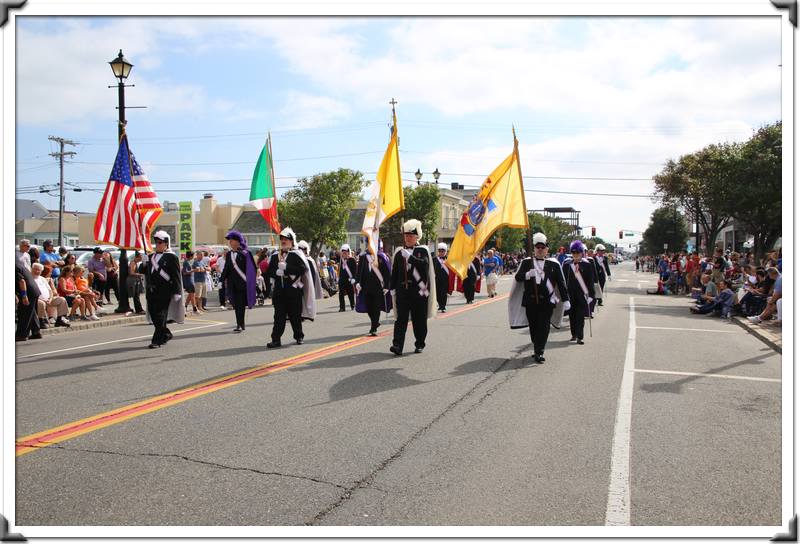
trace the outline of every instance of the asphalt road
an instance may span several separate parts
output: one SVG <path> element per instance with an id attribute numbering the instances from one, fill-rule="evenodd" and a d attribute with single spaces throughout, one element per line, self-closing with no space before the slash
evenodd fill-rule
<path id="1" fill-rule="evenodd" d="M 16 458 L 16 525 L 600 525 L 621 520 L 632 525 L 783 525 L 781 506 L 781 356 L 732 323 L 688 314 L 688 299 L 645 296 L 655 276 L 635 273 L 629 262 L 616 267 L 605 303 L 584 346 L 570 344 L 568 327 L 551 333 L 544 365 L 533 364 L 527 331 L 511 331 L 507 325 L 508 277 L 501 282 L 500 297 L 467 307 L 460 296 L 450 297 L 449 313 L 430 323 L 427 350 L 416 356 L 409 351 L 400 358 L 388 353 L 389 337 L 365 338 L 369 322 L 363 314 L 337 312 L 337 301 L 324 300 L 317 321 L 306 326 L 306 345 L 265 350 L 273 315 L 270 306 L 249 311 L 247 332 L 233 335 L 233 312 L 217 311 L 174 327 L 175 338 L 162 350 L 146 350 L 152 330 L 148 325 L 126 325 L 58 335 L 16 346 L 16 437 L 21 438 L 88 418 L 77 434 L 39 444 Z M 619 422 L 618 409 L 630 403 L 630 426 Z M 127 406 L 133 410 L 98 420 L 95 416 Z M 632 376 L 629 400 L 621 392 L 624 375 Z M 231 380 L 225 377 L 254 368 L 259 371 Z M 151 399 L 181 390 L 162 404 Z M 390 332 L 392 319 L 385 318 L 380 332 Z"/>

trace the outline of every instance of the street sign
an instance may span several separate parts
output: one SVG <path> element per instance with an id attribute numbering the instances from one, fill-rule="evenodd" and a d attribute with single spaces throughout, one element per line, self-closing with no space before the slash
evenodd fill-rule
<path id="1" fill-rule="evenodd" d="M 635 234 L 632 232 L 625 232 L 624 235 L 625 236 L 633 237 Z"/>
<path id="2" fill-rule="evenodd" d="M 667 250 L 668 248 L 668 244 L 666 243 L 665 242 L 663 246 L 664 250 Z"/>

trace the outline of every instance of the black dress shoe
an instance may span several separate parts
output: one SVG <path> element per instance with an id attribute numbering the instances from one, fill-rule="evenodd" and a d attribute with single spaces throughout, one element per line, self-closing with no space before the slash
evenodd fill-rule
<path id="1" fill-rule="evenodd" d="M 578 339 L 577 342 L 578 345 L 583 345 L 584 343 L 585 342 L 581 339 Z"/>
<path id="2" fill-rule="evenodd" d="M 27 341 L 28 338 L 26 337 L 15 336 L 15 341 Z"/>
<path id="3" fill-rule="evenodd" d="M 395 354 L 395 355 L 400 356 L 402 355 L 402 351 L 397 347 L 393 345 L 389 347 L 390 351 L 391 352 Z"/>
<path id="4" fill-rule="evenodd" d="M 577 338 L 574 336 L 573 335 L 570 339 L 570 341 L 575 341 Z"/>
<path id="5" fill-rule="evenodd" d="M 374 330 L 370 330 L 368 334 L 369 336 L 373 337 L 377 336 L 377 334 L 376 330 L 372 329 Z"/>
<path id="6" fill-rule="evenodd" d="M 27 338 L 32 339 L 41 339 L 42 337 L 43 336 L 39 333 L 35 333 L 37 334 L 32 334 Z"/>
<path id="7" fill-rule="evenodd" d="M 538 357 L 538 361 L 536 362 L 543 363 L 544 363 L 546 359 L 545 358 L 543 354 L 540 354 Z"/>
<path id="8" fill-rule="evenodd" d="M 173 334 L 171 332 L 167 332 L 166 336 L 166 340 L 165 343 L 173 338 Z"/>
<path id="9" fill-rule="evenodd" d="M 267 345 L 267 349 L 281 347 L 281 343 L 279 342 L 269 342 Z"/>
<path id="10" fill-rule="evenodd" d="M 423 347 L 415 347 L 414 353 L 422 353 L 424 349 Z"/>
<path id="11" fill-rule="evenodd" d="M 296 339 L 296 344 L 298 345 L 302 345 L 304 342 L 302 338 L 300 339 Z"/>
<path id="12" fill-rule="evenodd" d="M 162 344 L 152 343 L 148 345 L 149 350 L 150 349 L 153 349 L 160 348 Z"/>
<path id="13" fill-rule="evenodd" d="M 539 363 L 540 361 L 540 356 L 538 354 L 534 354 L 532 358 L 535 363 Z"/>
<path id="14" fill-rule="evenodd" d="M 239 333 L 243 330 L 241 328 L 237 326 L 233 331 L 235 333 Z"/>
<path id="15" fill-rule="evenodd" d="M 340 307 L 339 312 L 344 312 L 346 311 L 345 308 L 341 308 Z"/>

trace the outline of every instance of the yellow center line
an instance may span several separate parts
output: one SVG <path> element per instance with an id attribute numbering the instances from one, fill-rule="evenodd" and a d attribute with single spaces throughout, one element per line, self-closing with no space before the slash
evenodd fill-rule
<path id="1" fill-rule="evenodd" d="M 243 370 L 164 394 L 52 428 L 22 437 L 16 440 L 16 457 L 20 456 L 50 445 L 55 444 L 171 406 L 278 371 L 298 365 L 315 361 L 323 357 L 369 343 L 389 335 L 392 331 L 388 330 L 374 337 L 366 336 L 356 337 L 303 353 Z M 507 295 L 483 301 L 441 317 L 446 318 L 507 298 Z"/>

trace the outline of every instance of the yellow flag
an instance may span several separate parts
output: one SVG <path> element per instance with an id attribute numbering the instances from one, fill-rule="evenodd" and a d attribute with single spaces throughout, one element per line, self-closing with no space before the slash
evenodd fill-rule
<path id="1" fill-rule="evenodd" d="M 463 214 L 446 262 L 449 267 L 463 280 L 466 276 L 469 265 L 494 232 L 502 226 L 527 229 L 529 225 L 522 180 L 517 141 L 514 136 L 514 148 L 511 154 L 486 178 L 479 191 Z"/>
<path id="2" fill-rule="evenodd" d="M 371 189 L 371 196 L 367 208 L 361 232 L 368 238 L 368 249 L 373 255 L 377 254 L 379 239 L 379 229 L 380 225 L 395 214 L 404 209 L 404 197 L 400 171 L 396 114 L 393 114 L 393 126 L 390 141 L 378 170 L 375 181 Z"/>

